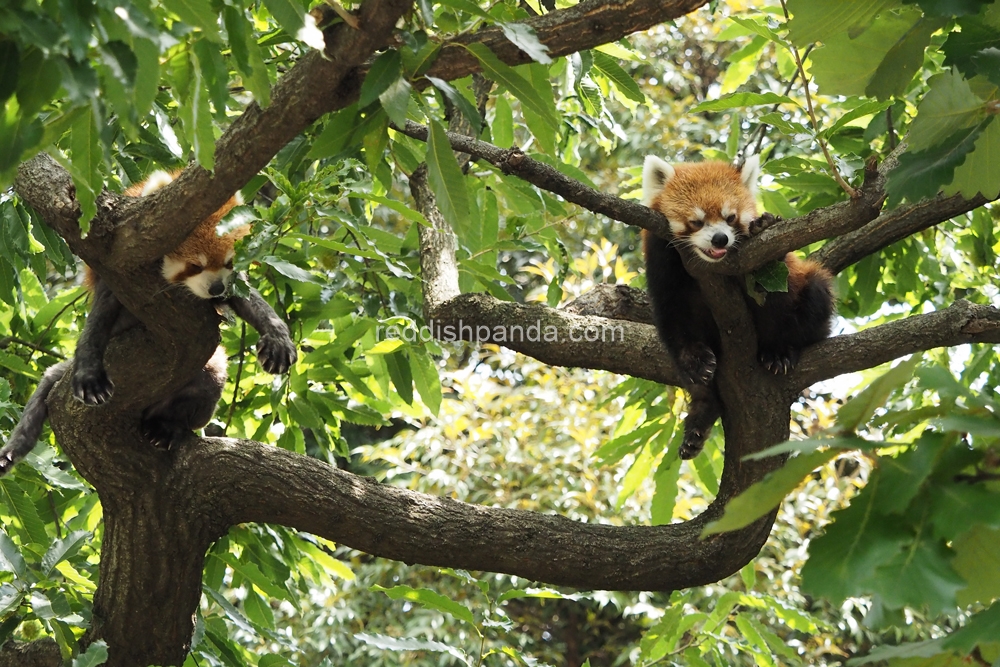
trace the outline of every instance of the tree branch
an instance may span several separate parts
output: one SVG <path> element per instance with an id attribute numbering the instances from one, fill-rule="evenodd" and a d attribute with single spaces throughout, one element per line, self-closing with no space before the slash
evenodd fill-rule
<path id="1" fill-rule="evenodd" d="M 988 200 L 980 194 L 969 200 L 958 194 L 949 198 L 940 194 L 933 198 L 897 208 L 882 215 L 858 229 L 833 239 L 811 255 L 811 259 L 818 261 L 835 275 L 861 259 L 911 235 L 984 205 Z"/>
<path id="2" fill-rule="evenodd" d="M 222 439 L 204 439 L 185 446 L 179 453 L 175 469 L 185 477 L 187 487 L 202 493 L 201 504 L 223 514 L 229 523 L 255 522 L 278 523 L 321 536 L 374 555 L 406 562 L 506 573 L 549 584 L 591 589 L 667 591 L 712 582 L 731 574 L 756 554 L 769 533 L 770 521 L 760 521 L 741 531 L 699 539 L 702 527 L 722 511 L 722 495 L 702 515 L 688 522 L 663 526 L 616 526 L 577 522 L 558 515 L 474 505 L 386 485 L 336 469 L 324 463 L 257 442 Z"/>
<path id="3" fill-rule="evenodd" d="M 1000 343 L 1000 310 L 989 306 L 974 304 L 964 300 L 958 300 L 948 308 L 931 313 L 912 316 L 853 334 L 832 337 L 806 349 L 796 369 L 786 380 L 797 392 L 817 382 L 843 374 L 867 369 L 914 352 L 969 343 Z"/>

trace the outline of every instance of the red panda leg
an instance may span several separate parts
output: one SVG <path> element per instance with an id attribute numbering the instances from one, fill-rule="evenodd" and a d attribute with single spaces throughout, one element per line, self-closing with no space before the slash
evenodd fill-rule
<path id="1" fill-rule="evenodd" d="M 701 452 L 715 422 L 721 415 L 721 403 L 716 393 L 714 386 L 702 386 L 697 385 L 689 387 L 691 399 L 684 425 L 684 436 L 679 451 L 680 459 L 691 459 L 695 457 Z"/>

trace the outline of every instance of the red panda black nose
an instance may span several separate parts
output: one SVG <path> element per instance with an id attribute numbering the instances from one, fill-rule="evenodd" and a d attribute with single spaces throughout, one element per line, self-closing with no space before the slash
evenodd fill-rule
<path id="1" fill-rule="evenodd" d="M 716 248 L 725 248 L 729 242 L 729 238 L 727 234 L 720 232 L 714 234 L 711 240 L 712 246 Z"/>
<path id="2" fill-rule="evenodd" d="M 225 286 L 222 280 L 215 280 L 208 288 L 208 293 L 213 297 L 217 297 L 222 296 L 225 292 Z"/>

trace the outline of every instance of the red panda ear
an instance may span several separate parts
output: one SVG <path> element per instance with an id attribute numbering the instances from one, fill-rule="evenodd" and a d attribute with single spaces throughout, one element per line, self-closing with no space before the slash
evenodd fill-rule
<path id="1" fill-rule="evenodd" d="M 650 206 L 655 198 L 674 175 L 675 171 L 673 167 L 663 160 L 655 156 L 646 156 L 643 168 L 643 194 L 642 203 L 647 206 Z"/>
<path id="2" fill-rule="evenodd" d="M 226 237 L 235 241 L 243 238 L 251 232 L 251 225 L 246 224 L 236 227 L 225 235 Z"/>

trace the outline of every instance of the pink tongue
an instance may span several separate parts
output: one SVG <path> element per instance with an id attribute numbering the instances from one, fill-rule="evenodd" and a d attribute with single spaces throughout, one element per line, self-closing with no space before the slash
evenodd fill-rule
<path id="1" fill-rule="evenodd" d="M 714 259 L 719 259 L 723 257 L 727 253 L 727 249 L 723 248 L 721 249 L 713 248 L 706 251 L 706 255 L 707 254 Z"/>

